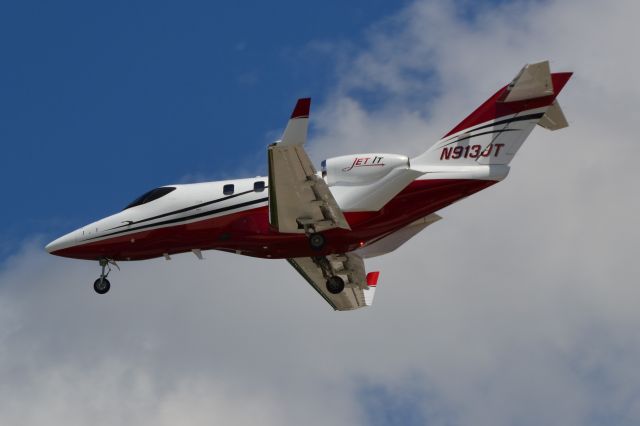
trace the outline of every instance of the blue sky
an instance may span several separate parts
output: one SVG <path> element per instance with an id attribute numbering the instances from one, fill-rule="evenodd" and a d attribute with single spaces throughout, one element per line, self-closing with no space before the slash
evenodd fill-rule
<path id="1" fill-rule="evenodd" d="M 336 78 L 333 52 L 314 48 L 321 42 L 359 44 L 366 28 L 398 9 L 404 2 L 362 1 L 345 2 L 329 1 L 303 5 L 295 1 L 269 2 L 251 1 L 229 2 L 110 2 L 108 6 L 87 2 L 5 2 L 0 8 L 0 45 L 4 66 L 0 68 L 0 136 L 5 146 L 0 177 L 5 184 L 5 196 L 12 208 L 2 210 L 0 255 L 5 256 L 17 242 L 35 233 L 50 238 L 117 210 L 139 194 L 156 186 L 183 181 L 234 177 L 249 173 L 265 173 L 264 148 L 283 126 L 297 97 L 310 96 L 320 103 Z"/>

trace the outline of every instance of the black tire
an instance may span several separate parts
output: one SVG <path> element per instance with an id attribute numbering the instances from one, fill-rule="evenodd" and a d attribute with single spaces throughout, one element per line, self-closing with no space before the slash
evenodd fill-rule
<path id="1" fill-rule="evenodd" d="M 314 233 L 310 235 L 309 236 L 309 243 L 311 248 L 316 251 L 321 251 L 324 246 L 326 241 L 324 236 L 322 234 L 318 233 Z"/>
<path id="2" fill-rule="evenodd" d="M 337 294 L 341 293 L 344 289 L 345 285 L 343 280 L 341 277 L 337 276 L 331 276 L 326 282 L 326 287 L 328 291 L 332 294 Z"/>
<path id="3" fill-rule="evenodd" d="M 105 278 L 98 278 L 94 283 L 94 288 L 95 292 L 99 294 L 103 294 L 107 293 L 110 289 L 110 282 Z"/>

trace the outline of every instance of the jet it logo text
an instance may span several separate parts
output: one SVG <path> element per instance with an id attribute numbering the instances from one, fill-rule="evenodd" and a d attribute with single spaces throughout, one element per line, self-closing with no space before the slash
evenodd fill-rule
<path id="1" fill-rule="evenodd" d="M 355 167 L 363 167 L 380 166 L 384 166 L 385 164 L 381 162 L 384 157 L 374 156 L 373 159 L 370 157 L 356 157 L 351 165 L 351 166 L 342 169 L 343 172 L 347 172 L 351 170 Z"/>

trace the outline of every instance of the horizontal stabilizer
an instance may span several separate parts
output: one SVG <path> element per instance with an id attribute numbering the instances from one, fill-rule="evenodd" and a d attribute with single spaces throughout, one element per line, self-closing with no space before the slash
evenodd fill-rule
<path id="1" fill-rule="evenodd" d="M 568 127 L 568 123 L 560 106 L 556 99 L 551 106 L 547 110 L 543 116 L 538 123 L 541 126 L 549 130 L 556 130 Z"/>
<path id="2" fill-rule="evenodd" d="M 505 96 L 499 101 L 507 103 L 537 98 L 554 95 L 554 90 L 550 70 L 549 61 L 544 61 L 538 63 L 525 65 L 519 73 L 508 86 L 503 96 Z"/>

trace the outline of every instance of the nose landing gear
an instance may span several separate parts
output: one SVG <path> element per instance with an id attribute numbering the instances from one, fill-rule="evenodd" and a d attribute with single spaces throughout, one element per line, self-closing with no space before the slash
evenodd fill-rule
<path id="1" fill-rule="evenodd" d="M 112 264 L 119 269 L 118 265 L 115 262 L 108 259 L 100 259 L 99 264 L 102 269 L 100 277 L 95 281 L 93 285 L 95 292 L 99 294 L 103 294 L 107 293 L 110 289 L 110 283 L 107 277 L 111 271 L 111 264 Z"/>
<path id="2" fill-rule="evenodd" d="M 108 292 L 110 289 L 110 284 L 109 280 L 105 277 L 100 277 L 95 281 L 93 286 L 96 293 L 100 294 L 104 294 Z"/>

